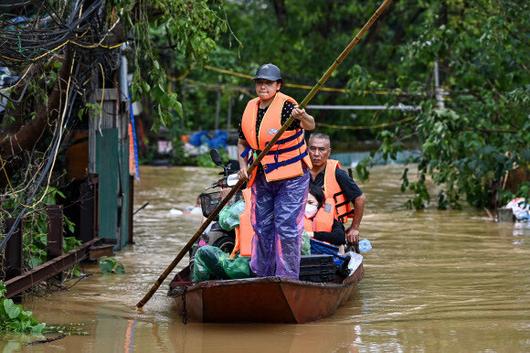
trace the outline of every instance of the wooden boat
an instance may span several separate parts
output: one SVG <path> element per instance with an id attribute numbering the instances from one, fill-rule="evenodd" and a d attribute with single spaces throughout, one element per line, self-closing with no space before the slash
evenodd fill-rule
<path id="1" fill-rule="evenodd" d="M 189 265 L 177 274 L 170 284 L 169 296 L 175 298 L 177 309 L 185 320 L 205 322 L 256 322 L 279 323 L 305 323 L 330 316 L 336 312 L 337 308 L 349 300 L 357 283 L 362 279 L 364 272 L 362 262 L 349 277 L 332 282 L 318 283 L 287 279 L 276 277 L 267 277 L 230 280 L 216 280 L 192 283 L 190 279 L 190 270 Z"/>

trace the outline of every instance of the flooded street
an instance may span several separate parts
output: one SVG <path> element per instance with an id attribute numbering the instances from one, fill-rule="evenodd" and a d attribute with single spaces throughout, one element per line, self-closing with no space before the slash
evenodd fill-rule
<path id="1" fill-rule="evenodd" d="M 175 310 L 171 299 L 166 296 L 169 278 L 141 313 L 133 308 L 198 227 L 201 217 L 193 215 L 176 215 L 171 209 L 183 209 L 194 204 L 197 196 L 205 186 L 217 178 L 218 169 L 146 167 L 142 169 L 142 179 L 135 189 L 135 209 L 149 200 L 150 205 L 135 216 L 135 244 L 115 256 L 125 265 L 126 275 L 102 275 L 96 266 L 85 266 L 84 270 L 92 275 L 80 281 L 69 290 L 42 297 L 25 297 L 24 304 L 39 320 L 52 324 L 77 324 L 86 335 L 73 335 L 50 343 L 27 346 L 18 338 L 3 338 L 3 352 L 25 351 L 35 352 L 273 352 L 530 352 L 530 229 L 528 225 L 491 222 L 483 211 L 439 211 L 434 209 L 418 212 L 407 210 L 402 206 L 407 197 L 399 191 L 402 166 L 384 166 L 373 169 L 370 181 L 361 185 L 368 199 L 366 213 L 361 226 L 361 237 L 372 241 L 373 250 L 365 256 L 365 276 L 352 299 L 333 316 L 318 322 L 302 325 L 249 324 L 245 325 L 182 323 Z"/>

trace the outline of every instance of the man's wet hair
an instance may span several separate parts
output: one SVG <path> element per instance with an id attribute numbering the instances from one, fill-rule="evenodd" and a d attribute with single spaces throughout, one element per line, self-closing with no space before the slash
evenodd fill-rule
<path id="1" fill-rule="evenodd" d="M 310 141 L 315 138 L 320 139 L 324 139 L 328 141 L 331 148 L 331 141 L 329 135 L 323 133 L 315 132 L 310 135 L 309 140 Z"/>

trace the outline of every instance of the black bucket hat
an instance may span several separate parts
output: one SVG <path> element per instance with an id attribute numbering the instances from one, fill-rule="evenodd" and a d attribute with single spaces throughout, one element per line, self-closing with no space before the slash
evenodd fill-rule
<path id="1" fill-rule="evenodd" d="M 271 63 L 266 64 L 262 65 L 257 69 L 255 76 L 252 80 L 264 79 L 262 80 L 275 81 L 282 81 L 281 73 L 279 68 L 275 65 Z"/>

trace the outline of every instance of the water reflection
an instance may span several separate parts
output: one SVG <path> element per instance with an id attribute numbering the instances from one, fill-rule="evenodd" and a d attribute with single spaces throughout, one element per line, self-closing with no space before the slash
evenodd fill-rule
<path id="1" fill-rule="evenodd" d="M 27 346 L 23 338 L 5 338 L 0 344 L 0 351 L 57 352 L 290 352 L 517 352 L 530 351 L 530 277 L 528 273 L 530 253 L 528 224 L 492 223 L 486 214 L 472 210 L 460 211 L 438 211 L 434 209 L 416 212 L 405 209 L 403 205 L 407 197 L 399 192 L 400 166 L 383 166 L 372 171 L 371 180 L 361 185 L 369 198 L 361 236 L 370 239 L 374 249 L 365 256 L 366 276 L 359 286 L 353 298 L 332 317 L 318 322 L 304 325 L 259 325 L 183 324 L 175 311 L 172 299 L 166 297 L 167 282 L 140 313 L 133 307 L 199 225 L 200 218 L 190 215 L 176 216 L 168 211 L 173 208 L 182 209 L 193 204 L 203 187 L 217 178 L 217 170 L 196 168 L 142 168 L 142 181 L 135 193 L 137 208 L 147 201 L 151 204 L 138 214 L 135 221 L 135 244 L 117 255 L 128 272 L 124 275 L 100 275 L 95 266 L 85 266 L 85 271 L 95 273 L 68 291 L 42 297 L 27 297 L 24 304 L 41 320 L 53 324 L 80 323 L 87 336 L 73 335 L 51 343 Z"/>

